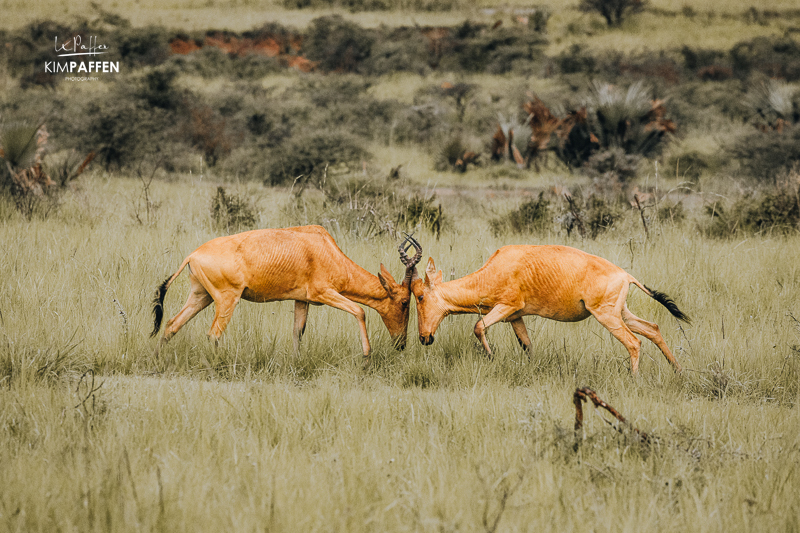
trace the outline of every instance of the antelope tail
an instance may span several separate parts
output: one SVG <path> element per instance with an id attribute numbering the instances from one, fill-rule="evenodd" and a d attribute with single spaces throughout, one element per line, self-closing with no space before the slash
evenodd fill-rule
<path id="1" fill-rule="evenodd" d="M 664 293 L 650 288 L 642 284 L 635 279 L 631 277 L 631 282 L 633 283 L 649 296 L 661 304 L 676 318 L 688 324 L 691 324 L 691 319 L 684 313 L 680 310 L 674 300 Z"/>
<path id="2" fill-rule="evenodd" d="M 183 270 L 189 262 L 189 257 L 187 257 L 177 271 L 173 275 L 168 278 L 156 289 L 156 293 L 153 299 L 154 328 L 150 336 L 151 338 L 157 335 L 160 329 L 164 313 L 164 301 L 168 288 L 174 280 Z"/>

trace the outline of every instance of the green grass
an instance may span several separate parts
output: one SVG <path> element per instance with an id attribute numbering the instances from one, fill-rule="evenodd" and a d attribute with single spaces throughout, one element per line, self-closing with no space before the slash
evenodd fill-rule
<path id="1" fill-rule="evenodd" d="M 81 177 L 79 189 L 66 195 L 61 210 L 46 220 L 26 221 L 4 207 L 0 235 L 6 251 L 0 258 L 0 369 L 0 523 L 5 530 L 66 530 L 485 531 L 505 503 L 498 531 L 544 530 L 729 531 L 796 529 L 797 522 L 800 346 L 800 236 L 719 241 L 699 237 L 691 220 L 679 227 L 653 224 L 648 242 L 634 213 L 595 242 L 553 231 L 546 235 L 493 237 L 486 220 L 517 205 L 523 188 L 500 195 L 486 189 L 493 178 L 472 176 L 470 190 L 440 196 L 454 223 L 438 241 L 424 231 L 417 236 L 448 278 L 475 271 L 498 246 L 514 243 L 567 243 L 610 259 L 650 286 L 668 293 L 695 321 L 681 329 L 661 306 L 633 288 L 628 306 L 641 317 L 658 322 L 666 340 L 686 370 L 677 377 L 655 347 L 644 341 L 639 379 L 630 378 L 626 350 L 593 319 L 572 325 L 528 317 L 534 351 L 530 359 L 519 350 L 510 327 L 500 323 L 488 332 L 497 356 L 491 362 L 478 350 L 471 331 L 476 317 L 451 317 L 442 324 L 432 347 L 419 346 L 413 318 L 407 351 L 395 353 L 377 315 L 368 309 L 368 326 L 374 349 L 374 368 L 362 373 L 356 322 L 351 316 L 328 307 L 312 307 L 300 358 L 291 354 L 291 303 L 240 304 L 218 350 L 205 339 L 213 310 L 204 310 L 169 343 L 158 360 L 152 357 L 150 300 L 157 284 L 193 249 L 214 236 L 208 210 L 216 185 L 209 177 L 153 184 L 154 199 L 162 203 L 152 226 L 137 225 L 130 216 L 139 182 L 96 174 Z M 658 437 L 650 446 L 590 415 L 575 447 L 572 390 L 588 384 L 640 429 Z M 348 234 L 333 234 L 343 251 L 373 273 L 383 261 L 397 277 L 402 271 L 392 238 L 364 241 Z M 259 207 L 258 227 L 290 226 L 287 192 L 228 183 L 229 191 L 252 198 Z M 173 316 L 185 300 L 188 283 L 184 273 L 167 294 L 166 314 Z M 93 368 L 102 387 L 89 397 L 80 375 Z"/>

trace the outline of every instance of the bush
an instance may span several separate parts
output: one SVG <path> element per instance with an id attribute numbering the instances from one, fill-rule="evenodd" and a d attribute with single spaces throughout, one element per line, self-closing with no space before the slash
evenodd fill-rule
<path id="1" fill-rule="evenodd" d="M 746 78 L 754 71 L 760 72 L 768 77 L 795 81 L 800 80 L 800 44 L 789 37 L 765 36 L 759 36 L 750 41 L 740 42 L 731 49 L 730 54 L 735 74 L 742 78 Z"/>
<path id="2" fill-rule="evenodd" d="M 492 30 L 481 24 L 476 24 L 466 21 L 460 26 L 454 29 L 451 42 L 452 52 L 443 55 L 439 67 L 446 70 L 474 72 L 484 72 L 494 74 L 501 74 L 513 71 L 530 71 L 534 63 L 543 59 L 544 46 L 548 43 L 540 34 L 519 28 L 508 28 L 502 27 Z"/>
<path id="3" fill-rule="evenodd" d="M 731 237 L 740 233 L 749 234 L 772 233 L 785 234 L 797 232 L 800 228 L 800 187 L 795 179 L 793 183 L 786 182 L 773 189 L 758 195 L 754 195 L 737 200 L 729 210 L 718 204 L 713 204 L 705 207 L 705 212 L 711 218 L 700 228 L 705 234 L 712 237 L 723 238 Z"/>
<path id="4" fill-rule="evenodd" d="M 218 187 L 215 195 L 212 199 L 210 207 L 210 213 L 213 227 L 216 231 L 228 233 L 235 233 L 253 228 L 256 223 L 255 209 L 250 202 L 235 195 L 228 194 L 223 187 Z"/>
<path id="5" fill-rule="evenodd" d="M 573 230 L 577 229 L 583 238 L 588 235 L 592 240 L 596 238 L 614 225 L 621 216 L 619 208 L 598 195 L 592 194 L 584 201 L 579 195 L 566 195 L 567 204 L 558 218 L 558 220 L 569 236 Z"/>
<path id="6" fill-rule="evenodd" d="M 414 193 L 408 197 L 395 208 L 399 211 L 397 215 L 397 228 L 411 231 L 420 228 L 426 229 L 432 232 L 438 240 L 444 225 L 448 222 L 442 211 L 441 204 L 433 206 L 436 198 L 435 194 L 426 198 L 418 193 Z"/>
<path id="7" fill-rule="evenodd" d="M 787 127 L 783 132 L 773 131 L 754 131 L 742 135 L 735 139 L 727 148 L 728 153 L 739 162 L 742 170 L 746 175 L 760 181 L 769 181 L 776 183 L 783 175 L 800 162 L 800 126 Z"/>
<path id="8" fill-rule="evenodd" d="M 423 75 L 429 72 L 431 66 L 429 62 L 429 45 L 422 33 L 416 28 L 402 27 L 393 29 L 381 26 L 378 30 L 376 38 L 371 50 L 370 57 L 365 62 L 364 68 L 369 74 L 380 75 L 402 71 L 417 73 Z"/>
<path id="9" fill-rule="evenodd" d="M 673 224 L 680 224 L 686 219 L 686 212 L 683 203 L 679 202 L 675 203 L 667 202 L 662 202 L 658 207 L 656 213 L 656 219 L 663 223 L 665 222 L 669 222 Z"/>
<path id="10" fill-rule="evenodd" d="M 311 134 L 297 135 L 283 145 L 273 150 L 270 155 L 271 160 L 268 167 L 268 176 L 265 184 L 274 185 L 290 183 L 300 177 L 309 182 L 319 178 L 319 173 L 327 166 L 337 166 L 352 167 L 369 157 L 369 153 L 363 148 L 358 140 L 349 134 L 337 132 L 316 132 Z"/>
<path id="11" fill-rule="evenodd" d="M 526 234 L 540 232 L 544 231 L 549 228 L 552 222 L 552 217 L 550 211 L 550 201 L 544 197 L 544 192 L 540 192 L 537 198 L 526 201 L 518 208 L 501 217 L 490 220 L 490 226 L 492 231 L 495 236 L 500 236 L 507 233 Z"/>
<path id="12" fill-rule="evenodd" d="M 626 153 L 619 146 L 598 152 L 589 157 L 583 168 L 585 173 L 592 178 L 601 191 L 623 187 L 632 181 L 636 176 L 641 159 L 639 155 Z"/>
<path id="13" fill-rule="evenodd" d="M 347 21 L 337 14 L 314 19 L 309 27 L 303 46 L 303 50 L 307 58 L 317 62 L 321 70 L 331 72 L 359 72 L 362 64 L 370 56 L 374 38 L 369 31 L 352 22 Z"/>
<path id="14" fill-rule="evenodd" d="M 666 133 L 674 129 L 674 125 L 662 117 L 663 109 L 656 108 L 650 98 L 646 87 L 640 82 L 630 85 L 626 92 L 610 84 L 594 82 L 589 106 L 593 108 L 595 121 L 592 128 L 599 140 L 601 146 L 622 148 L 627 154 L 636 154 L 647 157 L 657 154 L 662 147 L 662 141 Z"/>
<path id="15" fill-rule="evenodd" d="M 641 11 L 644 7 L 645 2 L 642 0 L 580 0 L 579 9 L 586 12 L 594 12 L 603 16 L 609 26 L 619 26 L 629 14 Z"/>
<path id="16" fill-rule="evenodd" d="M 666 161 L 665 166 L 671 171 L 675 171 L 676 175 L 679 179 L 696 182 L 704 173 L 714 170 L 718 165 L 715 156 L 704 154 L 694 150 L 686 152 L 673 154 Z"/>

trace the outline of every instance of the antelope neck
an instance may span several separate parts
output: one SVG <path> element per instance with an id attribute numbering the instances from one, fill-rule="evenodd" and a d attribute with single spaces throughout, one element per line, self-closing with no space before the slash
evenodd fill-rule
<path id="1" fill-rule="evenodd" d="M 483 281 L 483 276 L 481 270 L 462 278 L 440 284 L 436 289 L 445 305 L 444 311 L 448 314 L 455 314 L 476 313 L 479 309 L 484 310 L 488 309 L 488 302 L 484 302 L 485 297 L 482 293 L 481 288 L 487 286 Z"/>
<path id="2" fill-rule="evenodd" d="M 359 304 L 365 305 L 378 311 L 382 311 L 385 303 L 388 299 L 388 293 L 383 287 L 376 275 L 372 274 L 354 263 L 354 267 L 350 271 L 350 275 L 345 286 L 340 293 L 347 298 Z"/>

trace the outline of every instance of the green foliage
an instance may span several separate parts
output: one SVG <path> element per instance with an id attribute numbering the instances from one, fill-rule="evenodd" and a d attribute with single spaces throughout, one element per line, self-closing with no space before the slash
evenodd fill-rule
<path id="1" fill-rule="evenodd" d="M 438 240 L 443 229 L 448 223 L 447 217 L 443 214 L 441 203 L 434 205 L 436 199 L 436 195 L 425 196 L 418 193 L 414 193 L 403 199 L 399 200 L 395 208 L 398 212 L 397 217 L 397 228 L 412 232 L 418 228 L 422 228 L 429 231 L 435 235 Z"/>
<path id="2" fill-rule="evenodd" d="M 611 84 L 595 82 L 592 87 L 589 104 L 594 111 L 596 122 L 593 130 L 600 142 L 601 147 L 619 147 L 629 154 L 636 154 L 647 157 L 658 153 L 662 147 L 663 131 L 649 126 L 650 119 L 651 101 L 648 90 L 642 81 L 632 84 L 625 90 Z"/>
<path id="3" fill-rule="evenodd" d="M 665 164 L 668 171 L 675 172 L 676 176 L 682 180 L 697 181 L 702 175 L 715 169 L 719 166 L 719 163 L 714 155 L 709 155 L 691 149 L 690 151 L 672 154 L 667 160 Z"/>
<path id="4" fill-rule="evenodd" d="M 31 123 L 14 123 L 4 124 L 0 126 L 0 148 L 2 148 L 2 154 L 0 154 L 0 162 L 2 162 L 3 166 L 10 165 L 10 169 L 17 170 L 32 166 L 37 149 L 37 133 L 41 125 L 39 124 L 32 124 Z"/>
<path id="5" fill-rule="evenodd" d="M 613 226 L 622 216 L 620 206 L 596 194 L 591 194 L 585 199 L 578 195 L 567 196 L 567 205 L 562 206 L 563 210 L 558 220 L 569 236 L 573 230 L 577 230 L 581 236 L 595 239 Z"/>
<path id="6" fill-rule="evenodd" d="M 510 212 L 503 216 L 492 219 L 489 222 L 492 232 L 496 236 L 500 236 L 508 233 L 517 234 L 528 234 L 532 233 L 543 232 L 552 226 L 552 218 L 550 202 L 541 191 L 537 198 L 526 201 L 518 208 Z"/>
<path id="7" fill-rule="evenodd" d="M 308 58 L 319 63 L 319 68 L 325 71 L 342 72 L 359 72 L 363 61 L 370 57 L 374 39 L 371 33 L 355 23 L 346 20 L 338 15 L 331 15 L 317 18 L 311 21 L 303 46 L 303 50 Z"/>
<path id="8" fill-rule="evenodd" d="M 429 45 L 424 36 L 417 28 L 404 27 L 398 28 L 382 27 L 377 30 L 377 37 L 371 49 L 370 57 L 366 60 L 364 68 L 366 72 L 375 75 L 379 75 L 397 72 L 410 72 L 425 74 L 431 70 Z"/>
<path id="9" fill-rule="evenodd" d="M 758 72 L 771 78 L 778 78 L 793 81 L 800 80 L 800 44 L 795 40 L 789 37 L 767 36 L 761 36 L 748 41 L 740 42 L 731 49 L 730 54 L 733 65 L 734 71 L 740 77 L 745 78 L 753 72 Z"/>
<path id="10" fill-rule="evenodd" d="M 729 210 L 719 203 L 705 206 L 705 211 L 708 218 L 701 223 L 701 229 L 707 236 L 719 238 L 733 237 L 740 234 L 796 234 L 800 228 L 800 187 L 796 184 L 785 183 L 778 187 L 760 194 L 742 198 L 736 201 Z"/>
<path id="11" fill-rule="evenodd" d="M 686 210 L 682 202 L 678 202 L 674 203 L 669 201 L 663 201 L 657 206 L 656 215 L 656 219 L 663 223 L 680 224 L 686 219 Z"/>
<path id="12" fill-rule="evenodd" d="M 617 184 L 625 185 L 629 183 L 636 177 L 641 160 L 641 156 L 637 154 L 628 154 L 621 148 L 617 147 L 613 147 L 606 150 L 595 152 L 585 163 L 583 169 L 586 174 L 597 182 L 604 184 L 604 187 L 608 185 Z"/>
<path id="13" fill-rule="evenodd" d="M 775 183 L 793 167 L 800 163 L 800 126 L 787 127 L 783 132 L 775 131 L 759 131 L 755 130 L 741 135 L 732 140 L 726 148 L 731 157 L 738 161 L 745 175 L 758 181 Z"/>
<path id="14" fill-rule="evenodd" d="M 369 153 L 362 147 L 360 142 L 352 135 L 340 132 L 315 132 L 295 135 L 287 143 L 272 150 L 265 183 L 269 185 L 275 185 L 291 183 L 299 178 L 306 180 L 318 180 L 321 172 L 328 166 L 343 166 L 347 168 L 354 168 L 365 159 L 369 157 Z"/>
<path id="15" fill-rule="evenodd" d="M 461 160 L 467 150 L 467 147 L 460 134 L 454 134 L 444 141 L 436 157 L 434 167 L 437 170 L 441 171 L 456 170 L 456 163 Z"/>
<path id="16" fill-rule="evenodd" d="M 526 28 L 508 28 L 502 27 L 491 30 L 484 25 L 467 21 L 454 29 L 450 45 L 453 53 L 444 54 L 439 64 L 440 68 L 453 71 L 484 72 L 492 74 L 502 74 L 514 71 L 529 73 L 534 70 L 534 65 L 544 58 L 543 50 L 547 42 L 539 33 L 530 31 Z"/>
<path id="17" fill-rule="evenodd" d="M 774 128 L 781 122 L 778 121 L 793 123 L 800 122 L 800 102 L 796 101 L 800 93 L 796 88 L 784 82 L 773 79 L 756 84 L 747 95 L 748 103 L 755 113 L 758 126 Z"/>
<path id="18" fill-rule="evenodd" d="M 579 9 L 588 12 L 592 12 L 600 14 L 606 21 L 609 26 L 619 26 L 628 15 L 644 10 L 645 0 L 580 0 Z"/>
<path id="19" fill-rule="evenodd" d="M 210 213 L 212 221 L 212 225 L 216 231 L 223 232 L 227 234 L 236 233 L 246 230 L 253 229 L 256 224 L 256 220 L 255 209 L 249 201 L 238 196 L 227 192 L 222 186 L 218 187 L 215 195 L 212 199 L 210 206 Z"/>

